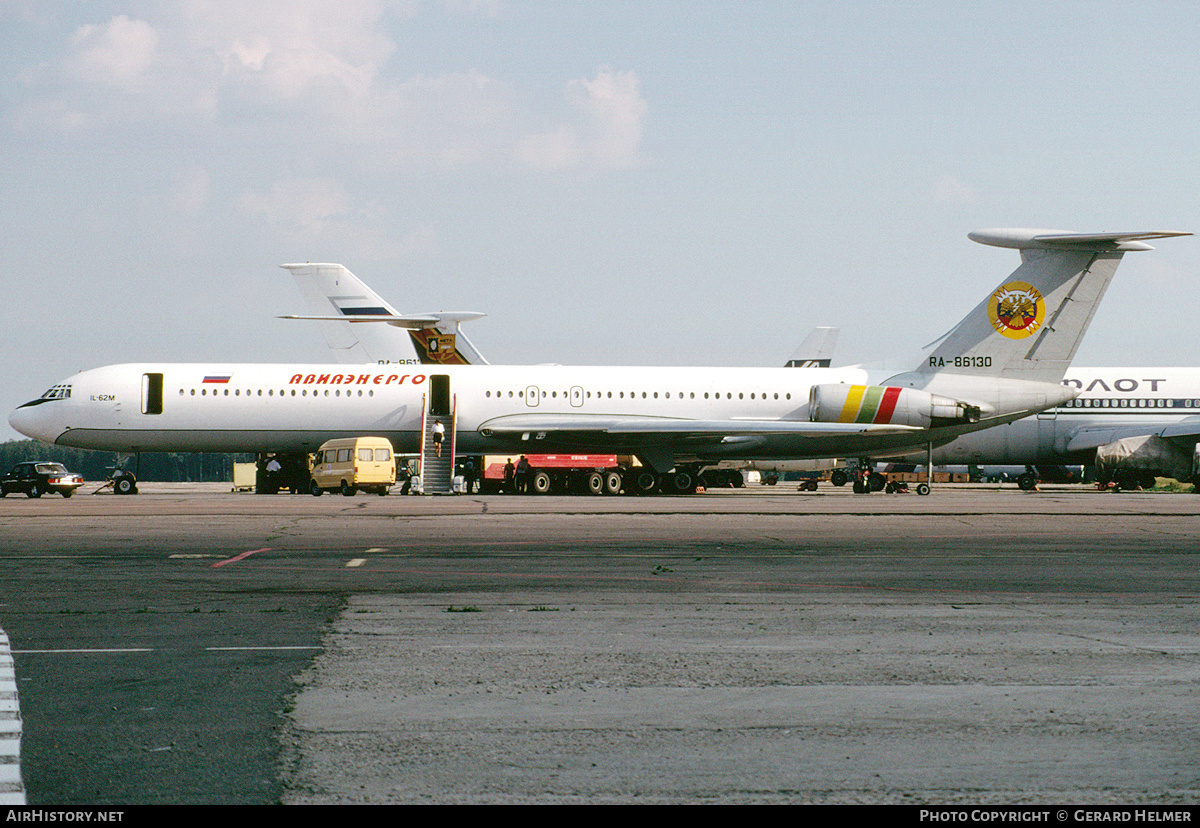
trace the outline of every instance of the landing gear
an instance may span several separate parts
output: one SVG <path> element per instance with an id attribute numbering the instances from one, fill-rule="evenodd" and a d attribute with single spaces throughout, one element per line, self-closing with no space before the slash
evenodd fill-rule
<path id="1" fill-rule="evenodd" d="M 927 443 L 926 471 L 928 477 L 925 483 L 918 484 L 916 491 L 919 496 L 926 496 L 930 494 L 931 488 L 931 484 L 933 477 L 932 442 Z"/>
<path id="2" fill-rule="evenodd" d="M 113 486 L 114 492 L 119 495 L 128 495 L 137 494 L 136 478 L 132 473 L 117 469 L 112 473 Z"/>
<path id="3" fill-rule="evenodd" d="M 658 475 L 653 472 L 643 468 L 643 470 L 638 472 L 635 476 L 634 482 L 636 489 L 639 494 L 652 494 L 658 486 L 659 482 Z"/>
<path id="4" fill-rule="evenodd" d="M 670 474 L 667 478 L 667 483 L 668 489 L 671 493 L 680 494 L 687 494 L 695 492 L 695 483 L 691 472 L 681 470 Z"/>

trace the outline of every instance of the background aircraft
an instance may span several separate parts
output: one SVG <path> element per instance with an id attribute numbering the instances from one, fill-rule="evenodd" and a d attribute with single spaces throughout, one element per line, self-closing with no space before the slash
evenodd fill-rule
<path id="1" fill-rule="evenodd" d="M 341 264 L 324 263 L 282 264 L 293 275 L 313 315 L 280 317 L 286 319 L 319 321 L 330 348 L 342 352 L 347 361 L 385 364 L 418 362 L 428 364 L 488 364 L 461 329 L 461 322 L 482 318 L 485 314 L 465 311 L 401 314 Z"/>

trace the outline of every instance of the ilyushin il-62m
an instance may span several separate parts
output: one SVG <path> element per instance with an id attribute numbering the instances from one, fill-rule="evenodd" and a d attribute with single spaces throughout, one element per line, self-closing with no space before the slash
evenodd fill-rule
<path id="1" fill-rule="evenodd" d="M 436 422 L 446 431 L 451 463 L 455 454 L 610 452 L 638 458 L 638 480 L 624 481 L 628 489 L 693 491 L 697 467 L 722 459 L 887 457 L 926 452 L 961 435 L 1010 422 L 1069 402 L 1079 391 L 1062 385 L 1063 376 L 1123 254 L 1150 248 L 1145 241 L 1184 233 L 1081 234 L 1034 230 L 989 230 L 970 234 L 977 242 L 1020 250 L 1022 262 L 917 364 L 901 372 L 878 373 L 859 366 L 841 368 L 647 367 L 533 365 L 363 366 L 211 363 L 114 365 L 80 372 L 14 412 L 9 421 L 21 433 L 60 445 L 120 451 L 199 451 L 307 453 L 333 437 L 372 435 L 387 437 L 399 453 L 421 453 Z"/>

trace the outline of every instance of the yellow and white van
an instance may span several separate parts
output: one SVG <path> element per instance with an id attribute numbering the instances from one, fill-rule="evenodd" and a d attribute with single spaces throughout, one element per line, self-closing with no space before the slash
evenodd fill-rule
<path id="1" fill-rule="evenodd" d="M 360 489 L 386 495 L 395 481 L 395 460 L 392 446 L 386 438 L 378 437 L 337 438 L 323 443 L 314 457 L 311 473 L 311 493 L 317 497 L 325 491 L 340 491 L 343 495 L 352 496 Z"/>

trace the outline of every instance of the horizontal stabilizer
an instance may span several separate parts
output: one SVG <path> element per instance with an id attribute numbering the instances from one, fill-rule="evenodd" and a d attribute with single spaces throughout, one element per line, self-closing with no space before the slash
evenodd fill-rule
<path id="1" fill-rule="evenodd" d="M 1133 251 L 1153 250 L 1151 246 L 1143 243 L 1148 240 L 1190 235 L 1192 233 L 1151 231 L 1141 232 L 1081 234 L 1054 230 L 1016 229 L 990 229 L 968 233 L 971 240 L 987 245 L 1024 250 L 1034 249 L 1061 250 L 1065 249 L 1102 251 L 1109 250 Z"/>
<path id="2" fill-rule="evenodd" d="M 386 323 L 396 327 L 415 330 L 438 325 L 443 322 L 458 323 L 483 318 L 487 314 L 476 312 L 440 312 L 430 314 L 410 315 L 388 314 L 345 314 L 338 316 L 287 315 L 278 317 L 282 319 L 328 321 L 358 323 Z"/>

